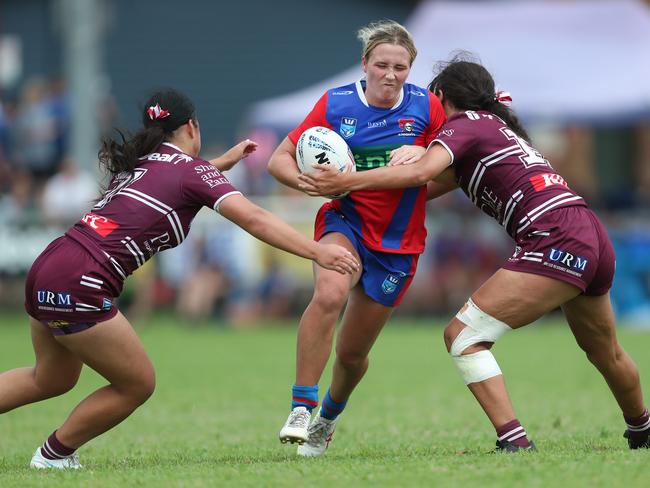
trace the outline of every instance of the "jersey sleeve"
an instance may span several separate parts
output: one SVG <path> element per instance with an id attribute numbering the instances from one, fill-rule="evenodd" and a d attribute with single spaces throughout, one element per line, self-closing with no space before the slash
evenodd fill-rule
<path id="1" fill-rule="evenodd" d="M 189 165 L 183 176 L 182 187 L 182 196 L 189 202 L 209 207 L 217 211 L 220 204 L 226 197 L 236 194 L 241 194 L 222 173 L 206 161 L 196 160 Z"/>
<path id="2" fill-rule="evenodd" d="M 311 111 L 300 125 L 290 132 L 289 132 L 288 137 L 294 145 L 296 145 L 301 134 L 306 130 L 312 127 L 321 126 L 331 128 L 326 118 L 326 111 L 328 96 L 328 92 L 325 92 L 317 102 Z"/>
<path id="3" fill-rule="evenodd" d="M 438 143 L 442 145 L 449 153 L 451 157 L 451 164 L 460 159 L 466 154 L 472 150 L 478 140 L 476 128 L 471 127 L 471 122 L 464 114 L 462 116 L 447 122 L 441 127 L 437 135 L 431 144 Z"/>
<path id="4" fill-rule="evenodd" d="M 429 97 L 430 119 L 424 135 L 424 146 L 428 147 L 435 138 L 442 126 L 446 120 L 446 116 L 440 100 L 432 92 L 428 92 Z"/>

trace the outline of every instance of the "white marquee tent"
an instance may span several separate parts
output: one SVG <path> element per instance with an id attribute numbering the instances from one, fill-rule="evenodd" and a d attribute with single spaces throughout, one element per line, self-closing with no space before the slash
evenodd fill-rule
<path id="1" fill-rule="evenodd" d="M 597 0 L 465 1 L 459 2 L 430 0 L 422 2 L 405 23 L 415 40 L 419 52 L 408 81 L 424 86 L 431 80 L 434 61 L 447 60 L 453 51 L 466 50 L 475 54 L 492 73 L 499 87 L 512 93 L 514 100 L 513 107 L 523 119 L 541 121 L 586 120 L 590 121 L 621 120 L 650 116 L 650 8 L 640 0 Z M 352 82 L 363 75 L 359 64 L 303 90 L 256 103 L 249 114 L 248 125 L 254 127 L 290 128 L 298 124 L 326 89 Z"/>

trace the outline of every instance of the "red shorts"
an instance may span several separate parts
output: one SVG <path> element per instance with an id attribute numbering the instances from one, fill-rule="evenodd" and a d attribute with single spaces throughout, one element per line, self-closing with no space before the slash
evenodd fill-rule
<path id="1" fill-rule="evenodd" d="M 531 273 L 546 276 L 575 285 L 586 295 L 595 296 L 603 295 L 611 288 L 615 269 L 615 254 L 611 242 L 603 225 L 593 212 L 586 207 L 574 206 L 554 210 L 535 221 L 531 228 L 517 238 L 515 252 L 502 268 L 510 270 Z"/>
<path id="2" fill-rule="evenodd" d="M 114 277 L 79 244 L 64 235 L 52 242 L 36 259 L 27 275 L 25 289 L 25 309 L 30 316 L 42 322 L 56 335 L 75 333 L 91 327 L 99 322 L 108 320 L 114 317 L 118 310 L 114 302 L 121 291 L 122 282 Z"/>

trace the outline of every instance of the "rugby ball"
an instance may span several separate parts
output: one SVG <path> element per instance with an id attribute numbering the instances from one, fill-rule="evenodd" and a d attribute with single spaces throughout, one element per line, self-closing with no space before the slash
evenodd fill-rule
<path id="1" fill-rule="evenodd" d="M 356 165 L 352 152 L 343 138 L 335 132 L 325 127 L 319 126 L 315 126 L 304 131 L 298 141 L 296 149 L 296 159 L 300 173 L 306 173 L 319 171 L 311 165 L 318 164 L 322 164 L 333 165 L 339 172 L 356 171 Z M 330 198 L 341 198 L 347 194 L 347 192 L 337 195 L 327 196 Z"/>

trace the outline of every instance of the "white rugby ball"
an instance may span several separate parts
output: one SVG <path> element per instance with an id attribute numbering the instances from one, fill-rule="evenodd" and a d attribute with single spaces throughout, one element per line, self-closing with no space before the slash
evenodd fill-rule
<path id="1" fill-rule="evenodd" d="M 304 131 L 298 141 L 296 149 L 296 158 L 299 170 L 303 173 L 319 171 L 311 165 L 318 164 L 325 164 L 332 165 L 341 172 L 356 171 L 356 164 L 352 153 L 349 147 L 345 141 L 340 135 L 326 127 L 319 126 L 315 126 Z M 330 198 L 341 198 L 347 194 L 347 192 L 341 194 L 328 196 Z"/>

